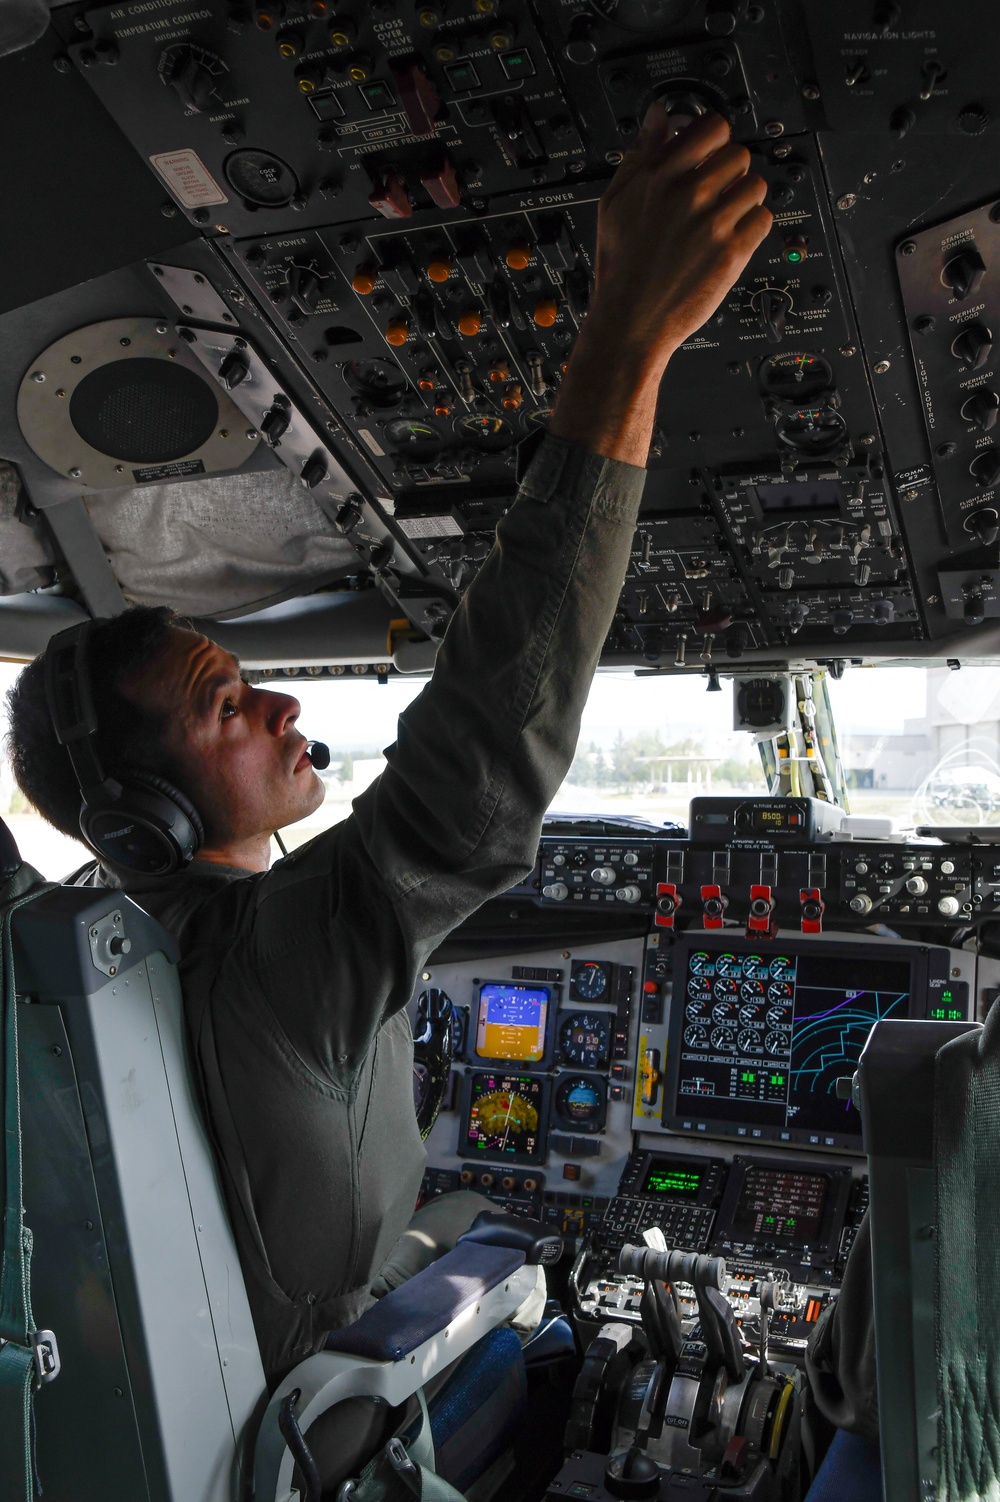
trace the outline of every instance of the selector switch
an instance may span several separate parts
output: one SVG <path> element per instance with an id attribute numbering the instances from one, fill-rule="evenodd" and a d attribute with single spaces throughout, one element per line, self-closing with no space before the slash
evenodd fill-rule
<path id="1" fill-rule="evenodd" d="M 755 301 L 760 325 L 769 341 L 779 343 L 783 336 L 786 316 L 789 304 L 786 294 L 780 290 L 765 288 L 756 296 Z"/>
<path id="2" fill-rule="evenodd" d="M 160 64 L 161 77 L 175 91 L 185 108 L 197 113 L 210 109 L 216 98 L 217 73 L 224 71 L 222 63 L 194 46 L 184 44 L 165 51 Z"/>
<path id="3" fill-rule="evenodd" d="M 980 322 L 973 322 L 965 327 L 955 338 L 951 345 L 952 354 L 968 369 L 976 369 L 984 365 L 989 358 L 992 348 L 992 332 Z"/>
<path id="4" fill-rule="evenodd" d="M 609 886 L 613 885 L 617 878 L 617 874 L 613 867 L 607 866 L 599 866 L 592 869 L 590 873 L 591 879 L 596 883 L 600 885 Z"/>
<path id="5" fill-rule="evenodd" d="M 942 283 L 951 289 L 956 300 L 964 300 L 976 291 L 985 273 L 985 263 L 974 246 L 969 246 L 945 264 L 941 274 Z"/>
<path id="6" fill-rule="evenodd" d="M 1000 450 L 991 446 L 980 453 L 969 466 L 970 472 L 981 487 L 993 487 L 1000 479 Z"/>
<path id="7" fill-rule="evenodd" d="M 294 265 L 288 267 L 287 279 L 290 298 L 295 307 L 305 315 L 314 313 L 322 297 L 325 281 L 313 268 Z"/>
<path id="8" fill-rule="evenodd" d="M 976 391 L 963 403 L 960 412 L 963 419 L 974 424 L 985 432 L 992 429 L 996 423 L 1000 404 L 1000 398 L 995 391 L 985 387 Z"/>
<path id="9" fill-rule="evenodd" d="M 219 379 L 227 390 L 232 390 L 248 378 L 250 371 L 249 363 L 243 352 L 237 349 L 232 349 L 224 357 L 219 368 Z"/>

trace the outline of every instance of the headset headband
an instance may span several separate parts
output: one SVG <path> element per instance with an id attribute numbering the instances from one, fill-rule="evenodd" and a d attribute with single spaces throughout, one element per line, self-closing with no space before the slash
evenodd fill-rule
<path id="1" fill-rule="evenodd" d="M 84 798 L 107 782 L 96 746 L 97 720 L 87 662 L 87 647 L 94 622 L 87 620 L 67 628 L 50 639 L 44 659 L 44 674 L 47 703 L 58 742 L 66 748 Z"/>

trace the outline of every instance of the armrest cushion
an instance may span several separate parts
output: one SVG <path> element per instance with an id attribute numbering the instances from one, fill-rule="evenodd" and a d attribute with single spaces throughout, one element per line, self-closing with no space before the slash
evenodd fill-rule
<path id="1" fill-rule="evenodd" d="M 524 1251 L 509 1248 L 471 1244 L 458 1246 L 381 1299 L 354 1324 L 328 1334 L 324 1349 L 380 1361 L 399 1362 L 525 1264 Z"/>

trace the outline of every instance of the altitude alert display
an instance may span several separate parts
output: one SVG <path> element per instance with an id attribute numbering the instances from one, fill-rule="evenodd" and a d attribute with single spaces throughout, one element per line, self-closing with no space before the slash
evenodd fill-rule
<path id="1" fill-rule="evenodd" d="M 544 1152 L 544 1131 L 547 1082 L 537 1076 L 491 1072 L 476 1072 L 472 1076 L 464 1150 L 485 1157 L 499 1156 L 524 1161 L 540 1161 Z"/>

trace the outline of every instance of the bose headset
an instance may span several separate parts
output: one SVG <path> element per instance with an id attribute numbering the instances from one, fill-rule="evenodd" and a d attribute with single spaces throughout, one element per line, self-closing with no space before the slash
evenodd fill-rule
<path id="1" fill-rule="evenodd" d="M 95 622 L 86 620 L 59 633 L 49 641 L 44 660 L 44 680 L 48 708 L 58 742 L 66 748 L 81 794 L 80 828 L 86 842 L 101 859 L 137 875 L 170 875 L 189 863 L 205 841 L 204 826 L 197 810 L 185 795 L 164 778 L 150 772 L 127 769 L 121 782 L 105 775 L 96 746 L 97 721 L 87 660 L 88 641 Z M 309 742 L 310 756 L 319 771 L 330 765 L 329 749 L 320 742 Z"/>

